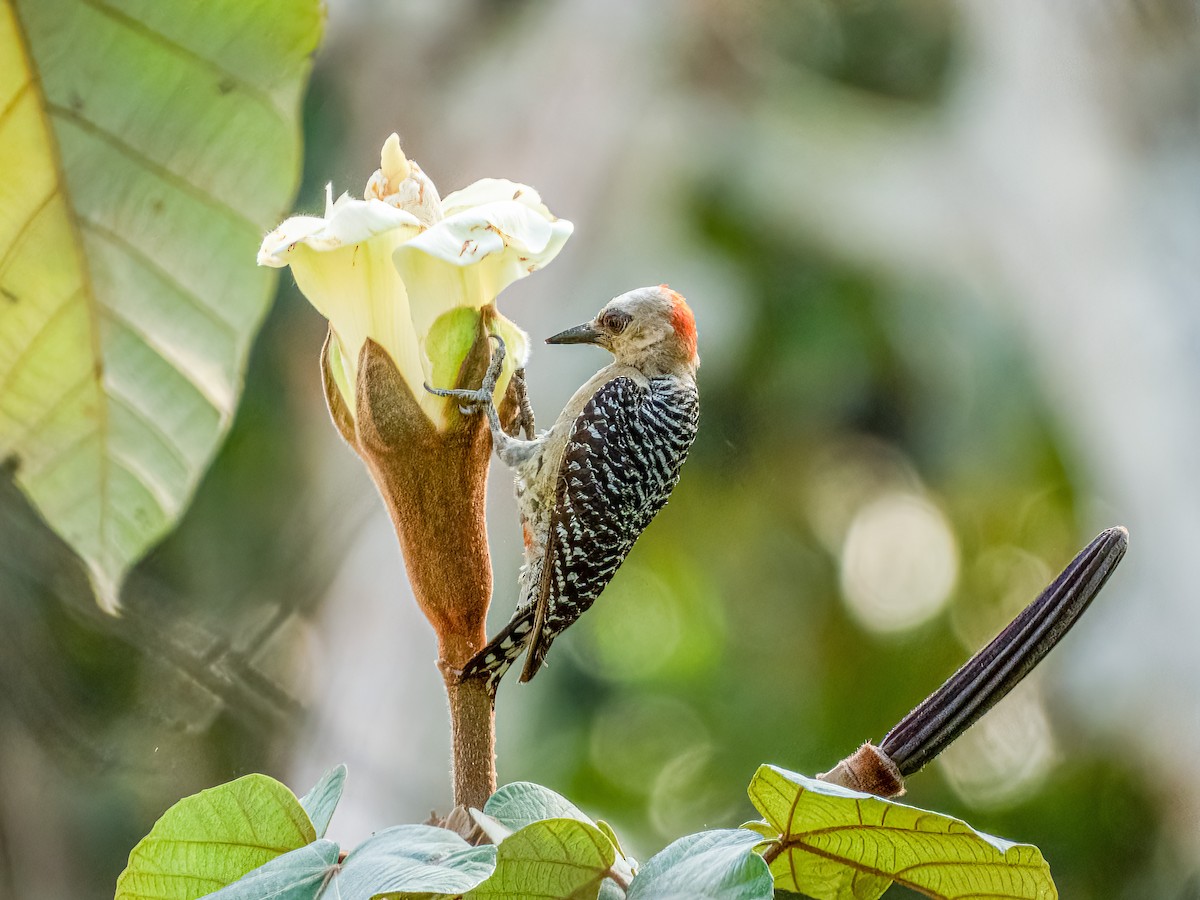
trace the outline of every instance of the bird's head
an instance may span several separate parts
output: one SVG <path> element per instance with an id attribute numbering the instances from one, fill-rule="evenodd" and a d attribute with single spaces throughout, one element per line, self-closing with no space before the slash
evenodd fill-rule
<path id="1" fill-rule="evenodd" d="M 664 284 L 632 290 L 609 301 L 591 321 L 562 332 L 547 339 L 549 344 L 591 343 L 611 351 L 618 363 L 630 365 L 650 377 L 685 372 L 694 373 L 699 362 L 695 321 L 692 311 L 682 296 Z"/>

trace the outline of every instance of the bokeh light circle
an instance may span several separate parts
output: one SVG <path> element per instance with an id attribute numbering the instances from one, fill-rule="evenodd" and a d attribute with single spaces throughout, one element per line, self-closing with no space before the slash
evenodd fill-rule
<path id="1" fill-rule="evenodd" d="M 917 626 L 940 613 L 949 600 L 958 579 L 959 565 L 958 544 L 949 522 L 938 508 L 922 496 L 902 491 L 890 491 L 865 504 L 854 517 L 847 534 L 842 553 L 840 578 L 843 596 L 850 612 L 864 628 L 881 633 L 901 632 Z"/>

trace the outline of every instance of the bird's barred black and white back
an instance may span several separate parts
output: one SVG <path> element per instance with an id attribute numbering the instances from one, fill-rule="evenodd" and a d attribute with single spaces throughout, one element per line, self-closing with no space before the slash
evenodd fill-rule
<path id="1" fill-rule="evenodd" d="M 541 575 L 544 582 L 529 593 L 536 602 L 517 612 L 509 623 L 467 666 L 463 676 L 486 674 L 494 684 L 529 645 L 529 653 L 521 680 L 528 680 L 537 672 L 553 639 L 588 609 L 608 584 L 637 539 L 670 496 L 696 434 L 699 415 L 698 394 L 693 380 L 668 377 L 650 379 L 645 387 L 627 377 L 618 377 L 599 388 L 577 418 L 564 452 Z"/>

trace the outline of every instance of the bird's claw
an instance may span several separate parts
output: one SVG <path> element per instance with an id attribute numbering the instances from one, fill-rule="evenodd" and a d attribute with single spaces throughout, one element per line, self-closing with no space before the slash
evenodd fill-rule
<path id="1" fill-rule="evenodd" d="M 464 414 L 476 412 L 490 401 L 492 396 L 492 392 L 482 387 L 476 390 L 464 389 L 445 389 L 433 388 L 425 382 L 424 387 L 427 392 L 436 396 L 459 400 L 460 404 L 459 409 Z"/>
<path id="2" fill-rule="evenodd" d="M 435 388 L 426 383 L 424 385 L 425 390 L 434 395 L 461 401 L 459 409 L 462 414 L 467 415 L 486 409 L 491 402 L 502 368 L 506 353 L 505 343 L 499 335 L 488 335 L 495 340 L 497 345 L 479 389 L 449 389 Z"/>
<path id="3" fill-rule="evenodd" d="M 436 396 L 459 400 L 459 412 L 464 415 L 472 415 L 484 409 L 491 400 L 491 392 L 482 389 L 477 390 L 455 389 L 440 389 L 431 387 L 427 382 L 424 387 L 427 392 Z"/>
<path id="4" fill-rule="evenodd" d="M 534 414 L 528 396 L 524 367 L 515 370 L 512 376 L 511 383 L 516 394 L 518 410 L 511 428 L 511 434 L 522 433 L 526 440 L 534 440 L 536 428 Z"/>

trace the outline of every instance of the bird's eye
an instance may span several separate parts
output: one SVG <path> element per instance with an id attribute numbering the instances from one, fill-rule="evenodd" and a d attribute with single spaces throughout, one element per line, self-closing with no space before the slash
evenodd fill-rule
<path id="1" fill-rule="evenodd" d="M 617 310 L 610 310 L 603 313 L 598 320 L 598 324 L 604 329 L 614 334 L 619 334 L 623 332 L 631 321 L 632 317 L 629 313 Z"/>

